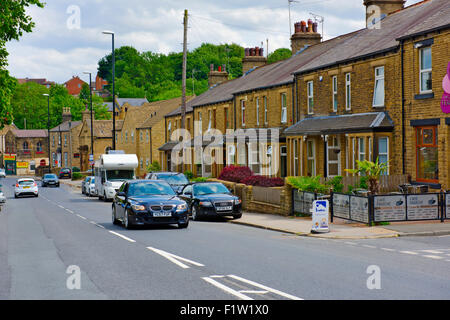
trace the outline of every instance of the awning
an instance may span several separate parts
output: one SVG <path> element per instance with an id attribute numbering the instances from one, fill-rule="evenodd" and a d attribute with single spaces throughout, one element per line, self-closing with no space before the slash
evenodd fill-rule
<path id="1" fill-rule="evenodd" d="M 166 143 L 157 149 L 160 151 L 170 151 L 180 142 L 173 141 L 171 141 Z"/>
<path id="2" fill-rule="evenodd" d="M 370 113 L 353 114 L 332 116 L 323 116 L 306 118 L 298 122 L 294 125 L 285 130 L 285 136 L 308 135 L 338 134 L 343 133 L 384 132 L 391 132 L 394 128 L 394 124 L 387 112 L 374 112 Z"/>

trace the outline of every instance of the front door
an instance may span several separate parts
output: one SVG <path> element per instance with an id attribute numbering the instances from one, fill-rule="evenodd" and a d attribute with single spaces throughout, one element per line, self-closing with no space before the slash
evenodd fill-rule
<path id="1" fill-rule="evenodd" d="M 5 171 L 7 175 L 16 175 L 16 161 L 8 160 L 6 160 L 5 163 Z"/>

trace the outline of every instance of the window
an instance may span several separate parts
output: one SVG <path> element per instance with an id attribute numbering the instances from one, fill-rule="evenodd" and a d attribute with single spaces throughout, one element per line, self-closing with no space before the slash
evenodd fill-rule
<path id="1" fill-rule="evenodd" d="M 260 97 L 256 98 L 256 125 L 259 126 L 259 111 L 260 107 L 259 98 Z"/>
<path id="2" fill-rule="evenodd" d="M 198 112 L 198 116 L 199 128 L 199 134 L 202 134 L 203 130 L 202 132 L 202 113 L 200 112 Z"/>
<path id="3" fill-rule="evenodd" d="M 294 151 L 294 157 L 293 166 L 294 176 L 298 176 L 299 158 L 298 145 L 298 141 L 296 138 L 294 141 L 294 147 L 293 145 Z"/>
<path id="4" fill-rule="evenodd" d="M 134 142 L 134 129 L 131 133 L 131 141 Z"/>
<path id="5" fill-rule="evenodd" d="M 346 111 L 351 110 L 351 74 L 349 73 L 347 73 L 345 77 L 346 77 Z"/>
<path id="6" fill-rule="evenodd" d="M 307 84 L 307 96 L 308 100 L 307 104 L 308 108 L 308 114 L 313 114 L 314 110 L 313 111 L 314 103 L 314 96 L 313 81 L 309 81 Z"/>
<path id="7" fill-rule="evenodd" d="M 314 176 L 316 175 L 315 156 L 315 144 L 313 140 L 308 140 L 307 143 L 307 162 L 308 176 Z"/>
<path id="8" fill-rule="evenodd" d="M 52 139 L 52 147 L 55 147 L 55 137 L 53 134 Z"/>
<path id="9" fill-rule="evenodd" d="M 387 137 L 382 137 L 378 139 L 378 159 L 379 163 L 383 163 L 388 164 L 389 156 L 389 138 Z M 388 171 L 383 174 L 389 174 L 389 168 Z"/>
<path id="10" fill-rule="evenodd" d="M 368 140 L 368 159 L 369 161 L 373 161 L 372 157 L 372 153 L 373 147 L 372 137 L 369 137 Z"/>
<path id="11" fill-rule="evenodd" d="M 228 158 L 227 161 L 227 165 L 231 165 L 235 164 L 236 149 L 235 145 L 229 145 L 227 148 L 228 152 L 227 153 Z"/>
<path id="12" fill-rule="evenodd" d="M 170 141 L 171 139 L 171 135 L 172 123 L 173 122 L 169 121 L 168 126 L 168 135 Z"/>
<path id="13" fill-rule="evenodd" d="M 333 112 L 337 112 L 338 110 L 338 95 L 337 88 L 338 84 L 337 80 L 337 76 L 333 76 L 332 81 L 332 96 L 333 102 L 332 100 L 333 108 Z"/>
<path id="14" fill-rule="evenodd" d="M 149 130 L 147 130 L 146 133 L 146 141 L 149 142 Z"/>
<path id="15" fill-rule="evenodd" d="M 127 144 L 128 140 L 128 133 L 126 130 L 125 135 L 125 141 Z"/>
<path id="16" fill-rule="evenodd" d="M 224 110 L 224 118 L 225 122 L 224 120 L 225 129 L 228 129 L 230 127 L 229 124 L 229 110 L 230 109 L 226 108 Z"/>
<path id="17" fill-rule="evenodd" d="M 263 99 L 264 103 L 264 124 L 267 125 L 268 123 L 268 107 L 267 98 L 265 95 Z"/>
<path id="18" fill-rule="evenodd" d="M 286 93 L 282 93 L 281 96 L 281 123 L 287 123 L 287 98 Z"/>
<path id="19" fill-rule="evenodd" d="M 210 109 L 208 112 L 209 119 L 208 130 L 206 131 L 210 131 L 211 130 L 212 122 L 212 112 Z"/>
<path id="20" fill-rule="evenodd" d="M 422 93 L 431 92 L 432 90 L 432 54 L 431 47 L 427 47 L 420 50 L 420 92 Z"/>
<path id="21" fill-rule="evenodd" d="M 67 135 L 64 135 L 64 146 L 67 146 Z"/>
<path id="22" fill-rule="evenodd" d="M 260 163 L 258 160 L 258 143 L 249 143 L 248 146 L 248 153 L 249 163 L 250 167 L 255 174 L 260 174 Z"/>
<path id="23" fill-rule="evenodd" d="M 359 161 L 363 161 L 366 160 L 365 154 L 366 156 L 365 145 L 365 138 L 363 137 L 359 138 L 358 139 L 358 143 L 359 147 L 358 158 Z"/>
<path id="24" fill-rule="evenodd" d="M 37 142 L 36 146 L 36 150 L 37 152 L 41 152 L 43 151 L 42 144 L 40 141 L 38 142 Z"/>
<path id="25" fill-rule="evenodd" d="M 140 159 L 140 166 L 142 170 L 143 168 L 143 159 Z"/>
<path id="26" fill-rule="evenodd" d="M 385 102 L 385 82 L 384 71 L 384 67 L 377 67 L 379 68 L 375 68 L 375 84 L 373 102 L 373 106 L 376 107 L 384 106 Z"/>
<path id="27" fill-rule="evenodd" d="M 29 151 L 29 146 L 28 142 L 24 141 L 26 142 L 23 142 L 23 150 L 25 151 Z"/>
<path id="28" fill-rule="evenodd" d="M 141 129 L 140 131 L 140 142 L 144 141 L 143 140 L 143 133 Z"/>
<path id="29" fill-rule="evenodd" d="M 437 129 L 436 125 L 431 127 L 419 127 L 416 129 L 417 137 L 417 181 L 430 182 L 438 182 L 439 179 L 438 174 L 438 138 Z"/>
<path id="30" fill-rule="evenodd" d="M 337 176 L 340 175 L 341 171 L 340 164 L 340 146 L 339 141 L 337 137 L 329 137 L 328 140 L 327 147 L 328 151 L 327 158 L 328 172 L 327 172 L 329 177 Z"/>
<path id="31" fill-rule="evenodd" d="M 241 100 L 241 114 L 242 126 L 245 126 L 245 100 Z"/>
<path id="32" fill-rule="evenodd" d="M 286 177 L 287 175 L 287 155 L 288 157 L 287 150 L 287 146 L 280 146 L 280 173 L 281 177 Z"/>
<path id="33" fill-rule="evenodd" d="M 66 151 L 64 154 L 64 167 L 68 167 L 68 154 Z"/>

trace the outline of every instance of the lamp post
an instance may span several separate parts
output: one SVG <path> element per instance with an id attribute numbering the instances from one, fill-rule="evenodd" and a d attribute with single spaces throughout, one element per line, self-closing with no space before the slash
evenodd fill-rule
<path id="1" fill-rule="evenodd" d="M 50 98 L 49 94 L 43 94 L 43 96 L 46 96 L 48 101 L 48 120 L 47 124 L 48 138 L 48 154 L 49 160 L 48 169 L 48 173 L 51 173 L 50 166 L 51 159 L 50 150 L 50 102 L 49 98 Z"/>
<path id="2" fill-rule="evenodd" d="M 92 160 L 94 156 L 94 146 L 93 127 L 93 114 L 92 95 L 92 74 L 89 72 L 82 72 L 85 74 L 89 74 L 89 81 L 90 99 L 90 104 L 91 122 L 91 150 Z M 94 166 L 92 163 L 92 173 L 94 168 Z"/>
<path id="3" fill-rule="evenodd" d="M 108 34 L 112 36 L 112 85 L 113 105 L 113 121 L 112 142 L 112 150 L 116 150 L 115 125 L 115 116 L 116 112 L 115 101 L 115 56 L 114 39 L 114 35 L 115 35 L 113 31 L 103 31 L 103 34 Z"/>

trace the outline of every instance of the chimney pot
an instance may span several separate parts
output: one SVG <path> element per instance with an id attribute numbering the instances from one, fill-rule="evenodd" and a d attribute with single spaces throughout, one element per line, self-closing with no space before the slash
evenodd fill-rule
<path id="1" fill-rule="evenodd" d="M 260 56 L 264 56 L 264 48 L 260 48 Z"/>
<path id="2" fill-rule="evenodd" d="M 304 34 L 307 30 L 306 23 L 305 21 L 301 21 L 301 30 Z"/>
<path id="3" fill-rule="evenodd" d="M 210 71 L 214 71 L 214 64 L 210 64 Z"/>
<path id="4" fill-rule="evenodd" d="M 313 24 L 313 32 L 316 33 L 317 33 L 318 29 L 318 24 L 319 23 L 315 22 Z"/>
<path id="5" fill-rule="evenodd" d="M 310 18 L 308 21 L 308 32 L 312 32 L 313 30 L 312 25 L 313 27 L 313 22 Z"/>
<path id="6" fill-rule="evenodd" d="M 249 56 L 250 54 L 250 48 L 245 48 L 245 56 Z"/>
<path id="7" fill-rule="evenodd" d="M 222 67 L 220 65 L 218 68 L 219 73 L 220 72 L 222 71 Z"/>

